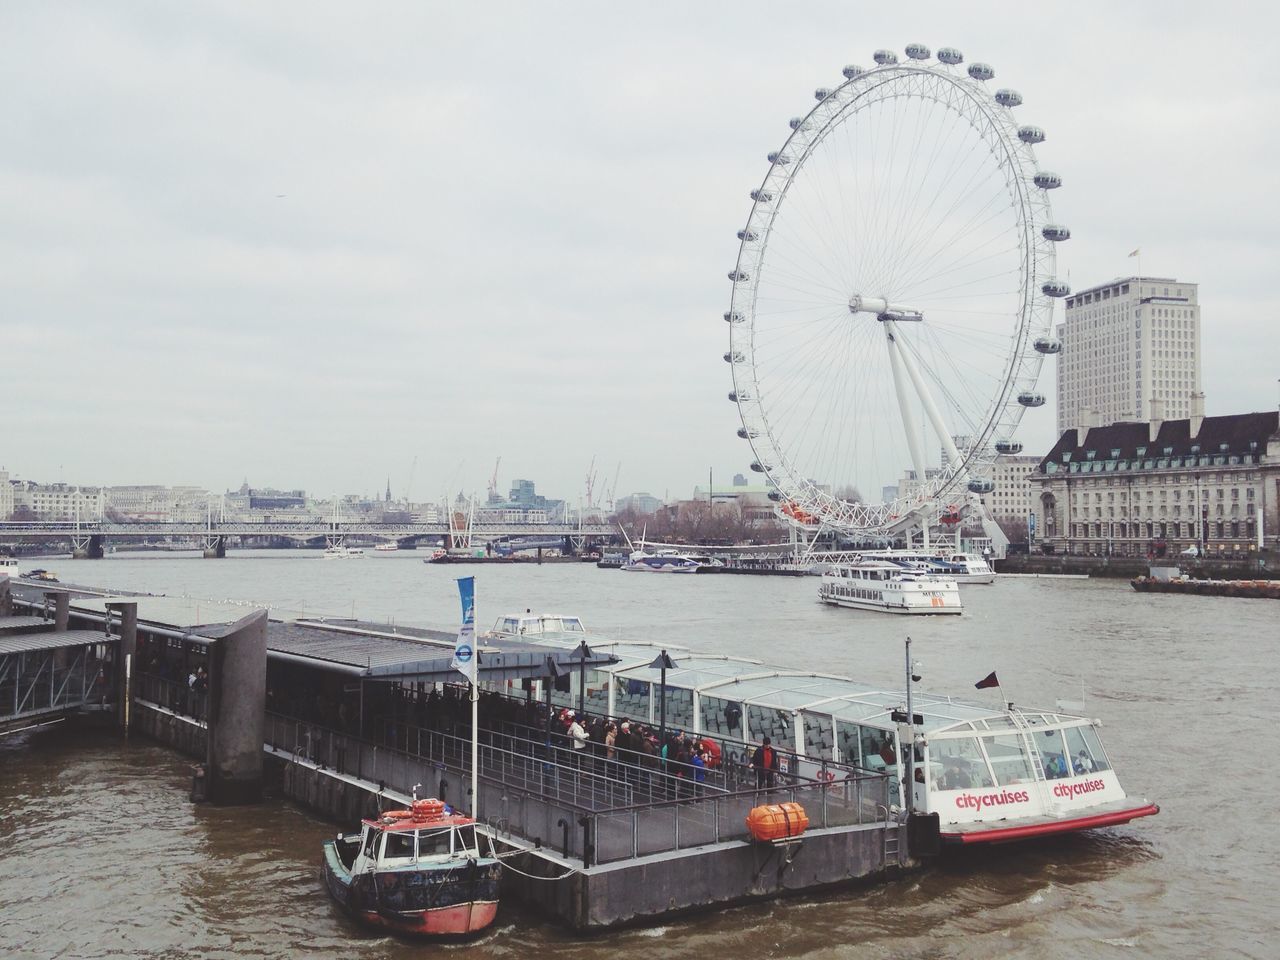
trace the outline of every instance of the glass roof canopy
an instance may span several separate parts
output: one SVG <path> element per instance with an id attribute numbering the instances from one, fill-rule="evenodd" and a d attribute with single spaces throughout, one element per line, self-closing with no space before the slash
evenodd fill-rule
<path id="1" fill-rule="evenodd" d="M 890 714 L 905 707 L 905 691 L 877 688 L 839 675 L 776 668 L 753 659 L 723 655 L 705 655 L 674 644 L 615 640 L 592 634 L 572 633 L 549 633 L 523 638 L 532 643 L 563 648 L 574 648 L 585 639 L 594 653 L 611 653 L 619 662 L 594 672 L 596 684 L 603 675 L 611 678 L 608 713 L 618 716 L 635 715 L 617 702 L 616 689 L 636 690 L 639 684 L 656 691 L 660 672 L 649 665 L 661 649 L 665 649 L 676 664 L 665 676 L 669 695 L 672 689 L 691 692 L 697 701 L 710 698 L 781 712 L 824 715 L 832 720 L 893 731 L 896 727 Z M 952 730 L 1008 729 L 1011 725 L 1003 708 L 959 701 L 949 697 L 913 691 L 913 711 L 923 717 L 922 732 L 927 735 Z M 701 712 L 695 706 L 688 719 L 695 732 L 702 732 Z M 1040 722 L 1054 722 L 1050 713 Z M 657 699 L 646 692 L 645 699 Z"/>

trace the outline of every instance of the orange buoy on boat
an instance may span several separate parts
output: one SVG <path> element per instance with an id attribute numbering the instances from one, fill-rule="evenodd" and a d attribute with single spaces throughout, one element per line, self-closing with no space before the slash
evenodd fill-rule
<path id="1" fill-rule="evenodd" d="M 753 838 L 758 841 L 771 841 L 799 837 L 809 826 L 809 819 L 801 804 L 793 802 L 763 805 L 752 808 L 746 820 L 746 825 Z"/>

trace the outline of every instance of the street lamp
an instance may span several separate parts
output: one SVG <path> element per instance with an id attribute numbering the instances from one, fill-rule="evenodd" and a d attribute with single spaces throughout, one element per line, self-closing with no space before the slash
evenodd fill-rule
<path id="1" fill-rule="evenodd" d="M 549 762 L 551 756 L 551 731 L 552 709 L 551 698 L 556 679 L 563 675 L 563 671 L 552 655 L 546 655 L 544 662 L 543 678 L 545 689 L 546 713 L 546 756 Z"/>
<path id="2" fill-rule="evenodd" d="M 649 666 L 652 669 L 660 669 L 660 717 L 659 752 L 665 743 L 666 713 L 665 690 L 667 669 L 675 669 L 675 664 L 664 648 Z"/>
<path id="3" fill-rule="evenodd" d="M 585 668 L 587 660 L 593 657 L 592 651 L 584 639 L 573 652 L 572 657 L 577 659 L 579 664 L 579 697 L 578 712 L 585 717 Z"/>

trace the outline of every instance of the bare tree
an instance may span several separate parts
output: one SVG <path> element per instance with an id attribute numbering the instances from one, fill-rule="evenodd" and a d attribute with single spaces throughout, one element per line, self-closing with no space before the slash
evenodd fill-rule
<path id="1" fill-rule="evenodd" d="M 847 502 L 856 503 L 861 503 L 865 502 L 863 496 L 860 491 L 855 485 L 849 484 L 845 484 L 835 489 L 834 496 Z"/>

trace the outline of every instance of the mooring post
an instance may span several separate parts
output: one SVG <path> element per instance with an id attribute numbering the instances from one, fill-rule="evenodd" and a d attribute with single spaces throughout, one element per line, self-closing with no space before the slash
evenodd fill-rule
<path id="1" fill-rule="evenodd" d="M 137 601 L 112 601 L 106 605 L 108 613 L 118 610 L 120 617 L 118 638 L 116 642 L 116 685 L 117 721 L 127 736 L 133 693 L 130 675 L 137 673 L 136 653 L 137 643 Z"/>
<path id="2" fill-rule="evenodd" d="M 48 591 L 43 594 L 46 602 L 52 600 L 54 607 L 54 630 L 59 631 L 64 631 L 68 629 L 69 621 L 69 606 L 70 594 L 65 591 Z"/>

